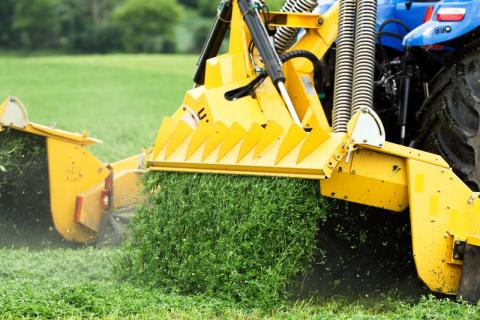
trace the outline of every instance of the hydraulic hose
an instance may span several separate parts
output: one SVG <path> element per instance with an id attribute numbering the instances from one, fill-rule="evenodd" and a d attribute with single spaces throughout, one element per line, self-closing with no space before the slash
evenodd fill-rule
<path id="1" fill-rule="evenodd" d="M 285 82 L 286 80 L 283 71 L 283 67 L 278 55 L 272 46 L 270 41 L 269 36 L 257 11 L 254 3 L 250 0 L 238 0 L 238 5 L 241 12 L 250 32 L 253 41 L 260 54 L 265 65 L 265 69 L 275 85 L 279 82 Z"/>
<path id="2" fill-rule="evenodd" d="M 339 0 L 339 18 L 338 33 L 336 51 L 335 81 L 334 92 L 333 119 L 333 132 L 347 132 L 347 125 L 351 116 L 352 94 L 352 83 L 354 64 L 355 18 L 355 11 L 356 7 L 355 0 Z"/>
<path id="3" fill-rule="evenodd" d="M 373 108 L 374 77 L 375 67 L 376 33 L 377 4 L 376 0 L 360 0 L 357 2 L 356 19 L 354 67 L 353 76 L 353 89 L 351 115 L 355 114 L 363 107 L 368 107 Z"/>
<path id="4" fill-rule="evenodd" d="M 258 3 L 252 2 L 252 0 L 237 0 L 237 3 L 244 20 L 250 32 L 254 44 L 259 52 L 265 66 L 266 71 L 280 93 L 289 112 L 292 118 L 297 125 L 301 127 L 302 124 L 297 114 L 294 106 L 285 86 L 286 79 L 283 70 L 283 66 L 275 49 L 270 40 L 269 36 L 258 11 Z"/>
<path id="5" fill-rule="evenodd" d="M 322 61 L 316 57 L 313 53 L 303 50 L 293 50 L 295 51 L 290 51 L 284 54 L 280 55 L 280 59 L 283 64 L 290 60 L 297 58 L 304 58 L 309 60 L 312 64 L 314 68 L 314 81 L 315 89 L 320 92 L 322 84 Z M 268 76 L 267 72 L 263 71 L 253 80 L 249 84 L 226 93 L 225 98 L 231 101 L 244 97 L 248 95 L 252 95 L 256 89 Z"/>
<path id="6" fill-rule="evenodd" d="M 282 53 L 290 47 L 292 43 L 298 32 L 298 29 L 294 28 L 284 27 L 279 27 L 276 32 L 274 38 L 275 49 L 278 53 Z M 286 1 L 282 8 L 281 7 L 281 12 L 295 12 L 300 13 L 311 12 L 314 10 L 318 3 L 316 0 L 286 0 Z"/>

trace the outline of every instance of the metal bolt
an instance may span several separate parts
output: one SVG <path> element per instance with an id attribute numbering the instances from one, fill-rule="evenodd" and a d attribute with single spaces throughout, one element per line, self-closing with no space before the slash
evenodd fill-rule
<path id="1" fill-rule="evenodd" d="M 317 22 L 319 24 L 317 25 L 322 25 L 324 22 L 323 18 L 319 18 Z"/>

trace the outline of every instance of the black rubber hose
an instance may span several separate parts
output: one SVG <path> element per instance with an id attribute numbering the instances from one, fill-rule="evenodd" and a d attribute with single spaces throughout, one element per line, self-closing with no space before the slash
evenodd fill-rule
<path id="1" fill-rule="evenodd" d="M 280 56 L 280 61 L 283 63 L 296 58 L 304 58 L 309 60 L 312 64 L 314 68 L 314 82 L 315 88 L 317 92 L 321 91 L 322 85 L 322 61 L 316 57 L 313 53 L 305 50 L 294 50 L 281 55 Z M 225 96 L 228 100 L 233 100 L 241 98 L 252 94 L 259 85 L 265 80 L 268 75 L 267 71 L 263 71 L 253 80 L 248 84 L 243 87 L 234 90 L 226 93 Z"/>

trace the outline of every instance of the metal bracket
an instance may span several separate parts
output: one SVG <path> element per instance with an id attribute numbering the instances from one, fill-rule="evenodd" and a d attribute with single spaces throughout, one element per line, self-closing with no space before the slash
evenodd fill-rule
<path id="1" fill-rule="evenodd" d="M 350 142 L 355 145 L 367 145 L 377 147 L 383 147 L 385 143 L 385 130 L 383 124 L 378 116 L 373 109 L 368 107 L 364 107 L 353 116 L 348 125 L 348 134 L 350 138 Z"/>
<path id="2" fill-rule="evenodd" d="M 13 127 L 23 129 L 27 128 L 28 122 L 28 115 L 26 109 L 19 99 L 15 97 L 8 97 L 0 107 L 0 126 L 9 127 Z"/>

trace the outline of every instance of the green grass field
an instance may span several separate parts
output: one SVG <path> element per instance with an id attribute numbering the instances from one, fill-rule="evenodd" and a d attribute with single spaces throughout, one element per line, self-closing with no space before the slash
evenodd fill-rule
<path id="1" fill-rule="evenodd" d="M 49 125 L 54 125 L 58 128 L 80 132 L 86 128 L 92 136 L 101 140 L 105 143 L 94 147 L 92 151 L 105 161 L 114 161 L 141 151 L 141 147 L 146 147 L 152 144 L 163 117 L 173 112 L 181 103 L 185 90 L 192 86 L 192 76 L 196 61 L 194 56 L 131 56 L 116 55 L 112 56 L 46 57 L 20 58 L 9 57 L 0 59 L 0 98 L 12 95 L 17 96 L 27 107 L 31 121 Z"/>
<path id="2" fill-rule="evenodd" d="M 255 319 L 265 318 L 282 319 L 480 319 L 480 308 L 456 303 L 450 300 L 425 297 L 419 300 L 399 299 L 392 297 L 350 299 L 338 297 L 282 306 L 272 310 L 242 309 L 235 305 L 205 297 L 188 297 L 171 294 L 118 281 L 113 274 L 111 260 L 115 258 L 116 250 L 110 249 L 79 248 L 75 249 L 48 249 L 37 251 L 22 249 L 0 249 L 0 319 L 37 318 L 71 318 L 75 319 L 96 318 L 118 319 L 122 318 L 143 318 L 208 319 L 212 318 Z M 24 58 L 0 57 L 0 97 L 14 95 L 20 98 L 28 108 L 31 120 L 45 124 L 56 124 L 57 128 L 78 131 L 88 129 L 92 135 L 106 142 L 92 149 L 104 161 L 112 161 L 140 151 L 142 147 L 151 145 L 163 117 L 176 109 L 181 101 L 185 90 L 192 86 L 191 78 L 196 60 L 194 56 L 115 56 L 43 57 Z"/>

